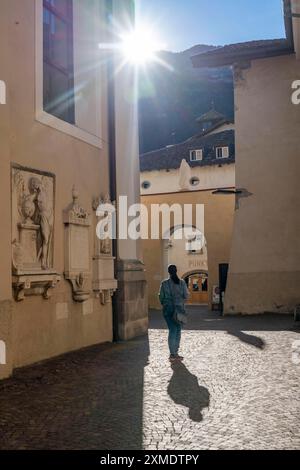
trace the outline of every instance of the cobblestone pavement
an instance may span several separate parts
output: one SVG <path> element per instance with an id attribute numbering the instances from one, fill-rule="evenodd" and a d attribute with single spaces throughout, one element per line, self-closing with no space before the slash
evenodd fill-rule
<path id="1" fill-rule="evenodd" d="M 97 449 L 101 450 L 158 449 L 186 450 L 209 449 L 300 449 L 300 409 L 299 380 L 300 366 L 292 361 L 293 343 L 300 340 L 300 331 L 290 316 L 263 315 L 256 317 L 222 318 L 199 307 L 192 307 L 190 315 L 190 322 L 182 337 L 182 351 L 185 357 L 184 364 L 171 367 L 168 361 L 167 332 L 159 312 L 152 312 L 149 336 L 126 343 L 93 347 L 83 351 L 72 353 L 32 367 L 16 371 L 13 378 L 0 383 L 0 449 Z"/>

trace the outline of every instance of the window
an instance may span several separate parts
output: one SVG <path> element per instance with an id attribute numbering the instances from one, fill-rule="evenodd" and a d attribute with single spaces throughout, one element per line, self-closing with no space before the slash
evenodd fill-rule
<path id="1" fill-rule="evenodd" d="M 73 0 L 43 0 L 43 98 L 44 110 L 48 113 L 62 120 L 71 124 L 75 124 L 74 83 L 74 62 L 73 39 Z"/>
<path id="2" fill-rule="evenodd" d="M 197 177 L 192 177 L 190 180 L 190 184 L 193 186 L 198 186 L 200 182 L 200 179 Z"/>
<path id="3" fill-rule="evenodd" d="M 203 158 L 203 151 L 202 149 L 199 149 L 195 150 L 191 150 L 190 153 L 190 161 L 201 161 Z"/>
<path id="4" fill-rule="evenodd" d="M 145 190 L 150 188 L 151 187 L 151 183 L 148 181 L 144 181 L 141 185 L 142 189 L 146 189 Z"/>
<path id="5" fill-rule="evenodd" d="M 220 147 L 216 147 L 216 157 L 217 159 L 228 158 L 229 156 L 229 147 L 227 146 L 224 146 Z"/>
<path id="6" fill-rule="evenodd" d="M 203 254 L 203 248 L 205 244 L 204 234 L 198 233 L 193 235 L 192 234 L 189 236 L 189 240 L 186 243 L 186 251 L 187 251 L 189 255 L 199 254 Z"/>
<path id="7" fill-rule="evenodd" d="M 103 147 L 102 133 L 103 129 L 102 115 L 103 105 L 103 78 L 107 72 L 106 52 L 99 49 L 99 44 L 105 43 L 106 37 L 105 21 L 106 9 L 106 3 L 98 0 L 33 0 L 35 4 L 36 21 L 35 26 L 36 85 L 35 90 L 36 120 L 59 131 L 99 148 Z"/>

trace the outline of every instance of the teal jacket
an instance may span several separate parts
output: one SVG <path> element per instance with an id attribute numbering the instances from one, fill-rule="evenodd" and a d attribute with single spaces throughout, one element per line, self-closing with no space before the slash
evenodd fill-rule
<path id="1" fill-rule="evenodd" d="M 171 279 L 167 279 L 162 282 L 160 288 L 159 294 L 159 298 L 160 302 L 163 307 L 165 313 L 167 313 L 174 309 L 174 306 L 184 306 L 185 302 L 188 298 L 189 294 L 186 284 L 184 280 L 180 280 L 180 284 L 175 284 Z"/>

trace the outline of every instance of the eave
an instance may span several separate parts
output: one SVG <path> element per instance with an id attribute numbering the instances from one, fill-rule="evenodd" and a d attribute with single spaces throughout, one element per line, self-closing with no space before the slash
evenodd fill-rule
<path id="1" fill-rule="evenodd" d="M 232 66 L 237 63 L 244 62 L 248 62 L 254 60 L 274 57 L 293 54 L 294 50 L 290 43 L 286 40 L 286 44 L 281 47 L 267 47 L 259 49 L 255 47 L 245 50 L 241 49 L 233 52 L 231 51 L 226 52 L 225 47 L 223 52 L 220 50 L 219 54 L 212 55 L 214 54 L 209 55 L 205 53 L 194 56 L 191 59 L 194 67 L 198 68 L 203 67 L 209 67 Z"/>

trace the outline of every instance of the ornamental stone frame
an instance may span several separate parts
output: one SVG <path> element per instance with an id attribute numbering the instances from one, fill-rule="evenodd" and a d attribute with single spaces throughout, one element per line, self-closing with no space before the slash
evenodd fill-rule
<path id="1" fill-rule="evenodd" d="M 72 285 L 73 300 L 76 302 L 84 302 L 89 299 L 91 291 L 86 287 L 91 276 L 90 259 L 90 245 L 89 238 L 90 234 L 91 218 L 89 213 L 79 205 L 79 195 L 74 185 L 73 187 L 72 194 L 73 201 L 69 207 L 64 212 L 63 219 L 65 226 L 65 267 L 64 276 Z"/>
<path id="2" fill-rule="evenodd" d="M 53 253 L 55 182 L 55 176 L 50 173 L 23 167 L 13 163 L 11 172 L 12 214 L 12 282 L 16 301 L 24 300 L 27 295 L 42 295 L 45 299 L 49 299 L 52 290 L 60 280 L 60 276 L 53 266 Z"/>
<path id="3" fill-rule="evenodd" d="M 95 254 L 93 258 L 93 290 L 97 298 L 99 298 L 102 305 L 105 305 L 111 302 L 111 298 L 117 289 L 118 284 L 114 274 L 114 268 L 115 258 L 112 253 L 112 240 L 108 238 L 101 240 L 96 236 L 95 247 Z M 105 223 L 109 221 L 110 214 L 109 211 L 112 205 L 111 199 L 109 195 L 104 196 L 106 197 L 100 197 L 93 200 L 93 209 L 100 218 L 100 222 Z M 101 204 L 103 211 L 99 213 L 98 209 Z"/>

